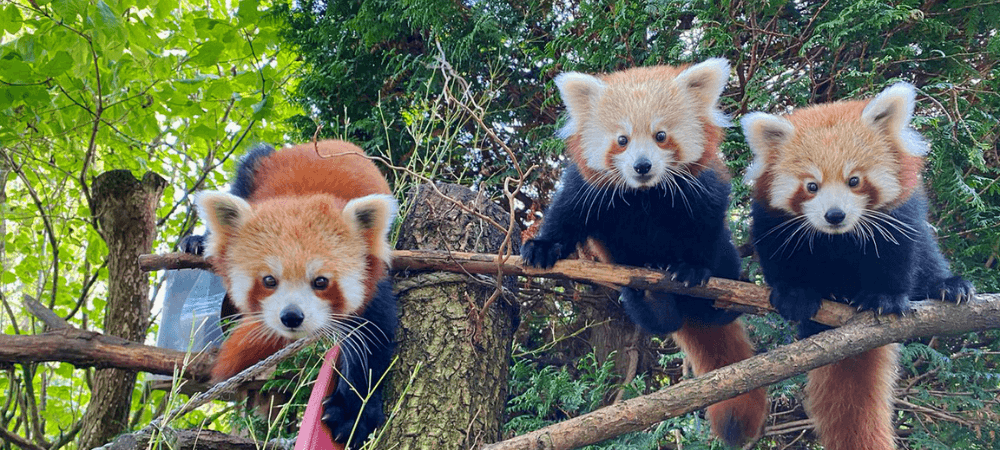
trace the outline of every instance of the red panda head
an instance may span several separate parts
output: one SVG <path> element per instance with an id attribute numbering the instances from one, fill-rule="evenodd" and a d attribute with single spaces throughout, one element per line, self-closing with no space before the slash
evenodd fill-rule
<path id="1" fill-rule="evenodd" d="M 247 320 L 260 320 L 268 329 L 285 338 L 295 339 L 318 332 L 331 335 L 337 319 L 359 313 L 372 295 L 390 260 L 391 250 L 388 235 L 397 210 L 396 200 L 390 195 L 370 195 L 346 201 L 328 194 L 276 197 L 251 204 L 239 197 L 222 192 L 206 191 L 197 194 L 195 200 L 210 232 L 206 252 L 225 282 L 231 299 Z"/>
<path id="2" fill-rule="evenodd" d="M 707 167 L 718 168 L 721 164 L 717 148 L 722 136 L 721 128 L 729 123 L 716 104 L 730 75 L 727 60 L 716 58 L 685 68 L 665 66 L 634 68 L 600 77 L 574 72 L 560 74 L 555 80 L 567 109 L 569 120 L 559 134 L 567 140 L 568 152 L 587 181 L 593 185 L 619 188 L 646 189 L 672 182 L 673 177 L 694 177 Z"/>
<path id="3" fill-rule="evenodd" d="M 870 101 L 839 102 L 803 108 L 784 118 L 759 112 L 748 114 L 741 121 L 747 141 L 754 154 L 754 159 L 747 171 L 746 180 L 753 185 L 754 198 L 768 206 L 804 219 L 812 229 L 829 234 L 850 233 L 858 228 L 878 230 L 888 219 L 884 212 L 908 199 L 919 186 L 922 157 L 930 147 L 909 124 L 914 109 L 915 89 L 907 83 L 899 83 L 888 88 Z"/>

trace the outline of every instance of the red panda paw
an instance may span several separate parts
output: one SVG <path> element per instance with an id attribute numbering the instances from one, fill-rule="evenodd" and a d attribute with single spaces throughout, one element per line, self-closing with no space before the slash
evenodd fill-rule
<path id="1" fill-rule="evenodd" d="M 954 276 L 944 280 L 930 293 L 929 298 L 950 302 L 959 303 L 971 300 L 975 293 L 975 288 L 971 283 L 960 276 Z"/>
<path id="2" fill-rule="evenodd" d="M 908 294 L 888 294 L 863 291 L 854 298 L 852 303 L 858 306 L 858 310 L 870 310 L 879 315 L 904 315 L 912 311 Z"/>
<path id="3" fill-rule="evenodd" d="M 682 262 L 669 265 L 668 270 L 673 274 L 671 279 L 683 283 L 686 287 L 699 286 L 707 283 L 711 276 L 711 271 L 708 267 L 694 265 Z"/>
<path id="4" fill-rule="evenodd" d="M 535 239 L 530 239 L 521 246 L 521 258 L 525 265 L 542 268 L 551 268 L 558 260 L 563 258 L 563 244 L 554 241 Z"/>
<path id="5" fill-rule="evenodd" d="M 770 303 L 783 318 L 790 321 L 804 322 L 810 320 L 818 311 L 822 303 L 822 296 L 817 291 L 807 288 L 790 287 L 774 285 L 771 290 L 769 298 Z"/>
<path id="6" fill-rule="evenodd" d="M 336 442 L 345 444 L 347 448 L 360 448 L 372 432 L 385 421 L 380 391 L 376 390 L 366 401 L 362 401 L 358 393 L 348 388 L 340 386 L 350 384 L 341 379 L 333 393 L 323 401 L 323 414 L 321 421 L 329 428 L 332 439 Z"/>

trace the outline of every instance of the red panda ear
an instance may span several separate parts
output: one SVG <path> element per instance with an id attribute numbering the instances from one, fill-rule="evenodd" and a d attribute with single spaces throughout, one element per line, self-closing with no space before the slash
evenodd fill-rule
<path id="1" fill-rule="evenodd" d="M 200 216 L 206 221 L 206 225 L 210 233 L 207 238 L 206 256 L 216 255 L 219 247 L 224 240 L 242 226 L 251 213 L 251 207 L 244 199 L 227 193 L 216 191 L 202 191 L 195 194 L 194 200 L 198 208 Z"/>
<path id="2" fill-rule="evenodd" d="M 704 112 L 721 126 L 728 126 L 729 122 L 717 107 L 718 100 L 726 86 L 730 73 L 730 67 L 727 60 L 720 58 L 711 58 L 701 63 L 691 66 L 680 73 L 675 80 L 683 90 L 687 92 Z"/>
<path id="3" fill-rule="evenodd" d="M 345 205 L 342 214 L 343 220 L 347 223 L 353 233 L 363 236 L 370 247 L 369 252 L 378 257 L 389 265 L 392 249 L 388 241 L 388 235 L 390 231 L 398 209 L 398 204 L 393 196 L 381 194 L 375 194 L 353 199 Z"/>
<path id="4" fill-rule="evenodd" d="M 883 91 L 868 103 L 861 115 L 863 122 L 874 128 L 889 134 L 892 138 L 899 139 L 905 151 L 916 156 L 923 156 L 929 151 L 929 147 L 917 132 L 909 127 L 915 107 L 916 90 L 910 83 L 901 82 L 893 85 Z"/>
<path id="5" fill-rule="evenodd" d="M 589 116 L 596 107 L 598 101 L 605 89 L 606 84 L 595 76 L 576 72 L 568 72 L 558 75 L 554 80 L 559 90 L 569 116 L 569 121 L 561 131 L 562 137 L 567 137 L 575 132 L 580 119 Z"/>
<path id="6" fill-rule="evenodd" d="M 760 112 L 755 112 L 742 117 L 741 124 L 744 135 L 750 148 L 754 154 L 754 160 L 748 168 L 744 181 L 749 184 L 754 182 L 763 172 L 768 159 L 795 134 L 795 128 L 789 121 L 780 117 Z"/>

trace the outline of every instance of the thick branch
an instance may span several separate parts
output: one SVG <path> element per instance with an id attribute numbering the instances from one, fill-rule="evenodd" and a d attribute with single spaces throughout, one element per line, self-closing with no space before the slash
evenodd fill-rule
<path id="1" fill-rule="evenodd" d="M 513 256 L 499 266 L 505 275 L 514 275 L 563 279 L 602 285 L 627 286 L 643 289 L 672 292 L 715 300 L 718 307 L 759 314 L 772 310 L 768 300 L 770 291 L 767 287 L 727 279 L 713 278 L 704 286 L 688 288 L 681 284 L 670 280 L 670 274 L 664 271 L 579 260 L 561 260 L 551 269 L 524 268 L 518 256 Z M 417 270 L 427 270 L 496 275 L 498 266 L 497 255 L 458 252 L 398 250 L 394 252 L 392 268 L 396 271 Z M 206 261 L 196 256 L 174 253 L 163 255 L 142 255 L 139 260 L 141 269 L 148 271 L 196 267 L 205 268 Z M 844 304 L 826 301 L 815 317 L 815 321 L 833 326 L 843 325 L 855 315 L 854 309 Z"/>
<path id="2" fill-rule="evenodd" d="M 872 315 L 862 315 L 845 326 L 827 331 L 683 382 L 655 393 L 628 400 L 498 443 L 485 446 L 484 450 L 533 449 L 557 450 L 574 448 L 599 442 L 625 433 L 638 431 L 664 420 L 698 410 L 717 402 L 883 345 L 919 337 L 958 334 L 981 330 L 1000 328 L 1000 294 L 979 295 L 973 302 L 961 305 L 930 301 L 916 303 L 916 313 L 900 318 L 881 318 L 879 324 Z"/>
<path id="3" fill-rule="evenodd" d="M 35 335 L 14 335 L 0 334 L 0 363 L 13 363 L 22 364 L 53 361 L 67 362 L 77 367 L 115 368 L 146 372 L 170 376 L 184 367 L 185 358 L 190 359 L 182 378 L 198 381 L 207 381 L 213 358 L 206 354 L 189 355 L 182 352 L 144 345 L 124 339 L 70 327 Z"/>

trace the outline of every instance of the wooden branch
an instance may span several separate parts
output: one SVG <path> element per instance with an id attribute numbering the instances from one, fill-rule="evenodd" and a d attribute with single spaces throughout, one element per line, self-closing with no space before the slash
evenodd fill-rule
<path id="1" fill-rule="evenodd" d="M 720 308 L 735 309 L 750 313 L 761 314 L 773 310 L 769 302 L 770 288 L 750 283 L 718 278 L 713 278 L 704 286 L 688 288 L 681 283 L 671 281 L 671 274 L 665 271 L 580 260 L 562 260 L 549 269 L 540 269 L 523 266 L 518 256 L 513 256 L 499 266 L 506 275 L 563 279 L 601 285 L 628 286 L 641 289 L 671 292 L 715 300 L 715 305 Z M 398 250 L 393 252 L 392 270 L 397 271 L 426 270 L 495 275 L 499 267 L 497 255 L 459 252 Z M 142 255 L 139 259 L 141 269 L 148 271 L 185 268 L 207 268 L 207 262 L 202 258 L 188 254 L 173 253 L 162 255 Z M 847 305 L 825 300 L 814 321 L 833 326 L 841 326 L 856 315 L 855 309 Z"/>
<path id="2" fill-rule="evenodd" d="M 914 314 L 903 317 L 880 317 L 860 314 L 848 324 L 778 348 L 678 384 L 655 393 L 631 399 L 501 442 L 485 446 L 482 450 L 563 450 L 597 443 L 622 434 L 641 430 L 664 420 L 698 410 L 717 402 L 889 343 L 920 337 L 959 334 L 981 330 L 1000 328 L 1000 294 L 979 295 L 971 303 L 956 305 L 932 301 L 916 302 Z"/>
<path id="3" fill-rule="evenodd" d="M 189 360 L 185 372 L 180 377 L 190 380 L 199 381 L 208 381 L 211 365 L 214 360 L 214 355 L 202 354 L 187 354 L 183 352 L 144 345 L 124 339 L 69 327 L 35 335 L 14 335 L 0 334 L 0 363 L 15 363 L 19 364 L 54 361 L 67 362 L 77 367 L 117 368 L 171 376 L 184 365 L 185 357 Z"/>
<path id="4" fill-rule="evenodd" d="M 26 294 L 22 296 L 22 302 L 28 311 L 43 322 L 49 330 L 56 330 L 70 327 L 69 323 L 61 317 L 29 295 Z"/>

